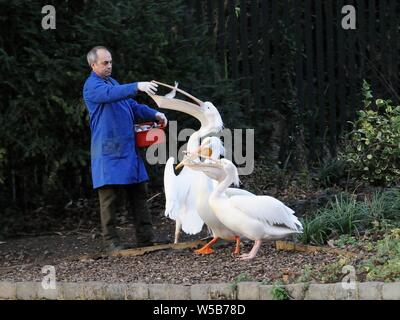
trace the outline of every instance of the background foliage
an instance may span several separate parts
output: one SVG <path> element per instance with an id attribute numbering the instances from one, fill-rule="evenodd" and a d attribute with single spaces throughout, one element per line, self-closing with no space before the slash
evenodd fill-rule
<path id="1" fill-rule="evenodd" d="M 0 0 L 0 73 L 1 77 L 0 114 L 0 235 L 6 223 L 23 223 L 32 217 L 32 210 L 50 205 L 62 207 L 72 199 L 96 197 L 91 185 L 90 166 L 90 135 L 88 114 L 82 100 L 82 86 L 90 71 L 86 61 L 86 53 L 95 45 L 109 46 L 114 61 L 113 76 L 122 83 L 155 79 L 167 83 L 179 82 L 181 88 L 201 99 L 212 101 L 220 111 L 227 128 L 255 128 L 256 168 L 254 175 L 244 178 L 259 191 L 266 193 L 274 188 L 284 191 L 295 184 L 309 185 L 316 181 L 318 186 L 326 187 L 339 185 L 350 177 L 367 183 L 397 186 L 399 175 L 399 109 L 388 100 L 393 96 L 396 102 L 397 64 L 386 63 L 396 56 L 398 29 L 394 29 L 398 10 L 380 10 L 379 22 L 388 22 L 371 36 L 358 31 L 354 34 L 334 27 L 341 17 L 338 4 L 330 9 L 329 2 L 297 1 L 190 1 L 180 0 L 158 1 L 113 1 L 109 0 L 77 1 L 65 0 L 47 1 Z M 340 127 L 344 136 L 347 116 L 355 110 L 360 110 L 352 132 L 337 159 L 329 146 L 337 142 L 333 128 Z M 57 12 L 55 30 L 43 30 L 41 9 L 46 4 L 55 5 Z M 372 92 L 367 84 L 360 90 L 358 81 L 346 83 L 354 75 L 371 80 L 383 92 L 382 99 L 372 103 Z M 166 112 L 169 118 L 178 121 L 178 128 L 198 128 L 198 123 L 181 113 Z M 162 166 L 149 166 L 151 181 L 161 187 Z M 214 16 L 207 14 L 208 5 L 223 4 Z M 136 100 L 154 107 L 153 101 L 140 93 Z M 330 21 L 321 9 L 336 12 Z M 221 30 L 226 31 L 224 46 L 220 46 Z M 336 54 L 330 55 L 329 48 L 335 44 Z M 335 41 L 328 34 L 337 29 Z M 389 41 L 393 41 L 393 48 L 385 51 Z M 354 40 L 361 49 L 356 53 Z M 259 19 L 267 11 L 268 19 Z M 368 38 L 373 45 L 361 42 Z M 373 52 L 381 47 L 382 55 Z M 238 72 L 233 76 L 235 66 Z"/>
<path id="2" fill-rule="evenodd" d="M 217 105 L 230 105 L 229 113 L 235 110 L 235 96 L 240 92 L 233 92 L 231 83 L 217 77 L 217 67 L 208 50 L 208 38 L 204 37 L 205 31 L 202 25 L 186 30 L 184 20 L 186 6 L 181 0 L 163 1 L 112 1 L 102 0 L 86 2 L 80 1 L 50 1 L 57 9 L 56 30 L 42 30 L 41 25 L 41 9 L 44 4 L 39 1 L 30 2 L 13 0 L 0 2 L 1 19 L 0 24 L 0 73 L 3 77 L 2 82 L 0 129 L 0 157 L 1 207 L 17 207 L 22 210 L 48 202 L 57 202 L 84 195 L 91 195 L 90 165 L 90 130 L 88 126 L 88 115 L 82 100 L 82 86 L 90 71 L 86 61 L 86 54 L 94 45 L 106 45 L 112 51 L 114 63 L 113 76 L 122 83 L 155 79 L 168 83 L 178 80 L 182 88 L 203 99 L 207 98 Z M 170 118 L 176 118 L 185 126 L 184 116 L 171 113 Z M 155 106 L 144 96 L 138 96 L 138 101 Z M 228 126 L 232 118 L 226 117 Z"/>
<path id="3" fill-rule="evenodd" d="M 364 98 L 364 108 L 358 111 L 358 117 L 353 124 L 353 130 L 349 133 L 344 147 L 339 159 L 347 162 L 348 168 L 352 175 L 374 185 L 379 185 L 388 186 L 397 184 L 400 180 L 400 106 L 395 107 L 390 100 L 377 99 L 372 105 L 372 93 L 367 82 L 364 82 L 363 88 Z"/>

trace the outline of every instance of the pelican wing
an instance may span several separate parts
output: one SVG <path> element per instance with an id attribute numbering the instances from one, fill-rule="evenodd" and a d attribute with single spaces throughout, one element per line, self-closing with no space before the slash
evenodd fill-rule
<path id="1" fill-rule="evenodd" d="M 173 167 L 174 163 L 174 158 L 170 157 L 165 165 L 164 178 L 164 185 L 166 201 L 165 215 L 173 220 L 180 219 L 183 231 L 189 234 L 195 234 L 200 232 L 204 223 L 197 213 L 192 196 L 193 198 L 193 192 L 191 192 L 191 185 L 193 182 L 193 171 L 188 168 L 184 167 L 179 175 L 175 175 Z"/>
<path id="2" fill-rule="evenodd" d="M 181 206 L 179 214 L 179 218 L 181 222 L 183 231 L 188 234 L 195 234 L 199 233 L 202 229 L 204 222 L 200 217 L 197 211 L 196 202 L 196 194 L 194 190 L 192 181 L 197 178 L 193 177 L 199 174 L 198 172 L 192 171 L 188 168 L 184 169 L 185 181 L 189 186 L 186 196 L 181 203 Z M 190 183 L 187 182 L 190 181 Z"/>
<path id="3" fill-rule="evenodd" d="M 253 218 L 271 225 L 283 225 L 293 230 L 300 231 L 302 230 L 302 226 L 298 218 L 294 215 L 294 211 L 275 198 L 268 196 L 248 196 L 240 195 L 229 198 L 231 204 L 245 214 Z"/>
<path id="4" fill-rule="evenodd" d="M 254 194 L 246 190 L 237 188 L 228 188 L 225 192 L 225 193 L 228 197 L 239 196 L 255 196 Z"/>
<path id="5" fill-rule="evenodd" d="M 164 175 L 164 189 L 166 201 L 165 210 L 165 216 L 166 216 L 174 220 L 176 220 L 179 215 L 180 204 L 179 200 L 185 197 L 188 191 L 188 186 L 182 185 L 180 188 L 176 182 L 179 178 L 175 175 L 173 167 L 174 163 L 174 158 L 172 157 L 168 159 L 168 160 L 165 166 Z"/>

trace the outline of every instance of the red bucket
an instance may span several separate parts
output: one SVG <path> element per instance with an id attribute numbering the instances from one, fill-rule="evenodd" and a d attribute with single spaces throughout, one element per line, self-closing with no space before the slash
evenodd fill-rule
<path id="1" fill-rule="evenodd" d="M 135 124 L 136 140 L 136 145 L 140 148 L 147 147 L 153 144 L 159 144 L 165 142 L 165 131 L 164 133 L 165 126 L 154 122 L 144 122 L 146 123 Z"/>

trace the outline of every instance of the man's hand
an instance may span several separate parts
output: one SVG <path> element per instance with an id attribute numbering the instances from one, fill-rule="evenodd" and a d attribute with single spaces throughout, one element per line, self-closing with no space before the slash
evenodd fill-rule
<path id="1" fill-rule="evenodd" d="M 154 83 L 150 82 L 138 82 L 138 90 L 141 91 L 145 92 L 150 95 L 151 94 L 155 94 L 155 93 L 157 90 L 158 85 Z"/>
<path id="2" fill-rule="evenodd" d="M 161 121 L 160 122 L 163 126 L 167 126 L 167 123 L 168 121 L 164 113 L 158 112 L 157 112 L 155 116 L 157 120 Z"/>

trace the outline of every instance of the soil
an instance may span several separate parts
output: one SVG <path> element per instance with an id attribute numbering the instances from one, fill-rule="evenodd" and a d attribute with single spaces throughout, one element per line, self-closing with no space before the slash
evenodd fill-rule
<path id="1" fill-rule="evenodd" d="M 127 257 L 106 257 L 84 261 L 79 260 L 83 255 L 100 253 L 102 249 L 102 241 L 100 231 L 100 220 L 95 201 L 89 205 L 80 203 L 70 203 L 64 208 L 71 213 L 58 216 L 68 217 L 69 221 L 57 220 L 52 221 L 46 233 L 23 233 L 17 238 L 0 241 L 0 280 L 19 281 L 39 281 L 43 280 L 42 267 L 46 265 L 54 265 L 58 281 L 80 282 L 85 281 L 130 282 L 185 284 L 232 282 L 239 277 L 245 277 L 250 281 L 265 281 L 270 282 L 280 279 L 293 282 L 301 274 L 305 265 L 310 265 L 317 270 L 327 264 L 338 260 L 337 254 L 323 252 L 309 253 L 282 251 L 276 250 L 273 243 L 264 242 L 256 257 L 249 261 L 238 261 L 232 252 L 235 243 L 223 241 L 215 247 L 215 253 L 208 255 L 198 255 L 193 253 L 193 249 L 155 251 L 141 256 Z M 153 224 L 157 237 L 173 240 L 175 223 L 163 215 L 164 198 L 162 192 L 155 192 L 150 197 L 149 204 L 153 217 Z M 135 243 L 135 232 L 132 220 L 123 210 L 119 216 L 119 233 L 124 243 Z M 209 235 L 205 227 L 200 234 L 190 236 L 182 233 L 181 241 L 199 240 Z M 253 243 L 245 240 L 242 244 L 242 252 L 249 252 Z M 91 206 L 92 208 L 86 216 L 82 212 Z M 68 230 L 65 225 L 77 227 L 73 230 Z"/>

